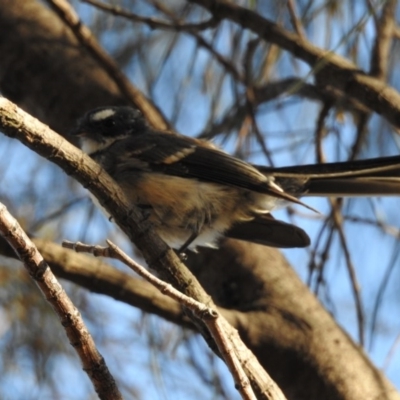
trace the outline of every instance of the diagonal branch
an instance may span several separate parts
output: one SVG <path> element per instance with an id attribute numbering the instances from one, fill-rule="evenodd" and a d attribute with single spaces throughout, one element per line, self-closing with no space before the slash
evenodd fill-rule
<path id="1" fill-rule="evenodd" d="M 7 136 L 20 140 L 23 144 L 62 168 L 65 172 L 73 177 L 91 192 L 108 212 L 131 241 L 139 247 L 148 265 L 156 271 L 163 279 L 188 296 L 212 308 L 216 307 L 211 299 L 198 282 L 196 278 L 185 266 L 176 255 L 153 231 L 148 221 L 142 219 L 140 212 L 130 204 L 119 187 L 105 171 L 89 157 L 39 121 L 20 109 L 15 104 L 0 96 L 0 128 Z M 276 386 L 255 357 L 240 340 L 234 343 L 234 352 L 242 361 L 247 375 L 257 396 L 263 399 L 271 399 L 271 388 Z M 224 318 L 225 330 L 233 335 L 237 334 Z"/>
<path id="2" fill-rule="evenodd" d="M 101 399 L 118 400 L 123 398 L 117 387 L 114 379 L 110 373 L 104 359 L 97 349 L 92 337 L 79 312 L 70 299 L 54 275 L 34 244 L 25 233 L 17 221 L 13 218 L 4 205 L 0 203 L 0 232 L 12 247 L 25 266 L 30 276 L 36 283 L 46 299 L 51 304 L 67 334 L 69 341 L 76 351 L 81 360 L 84 371 L 86 371 L 96 391 Z"/>
<path id="3" fill-rule="evenodd" d="M 395 126 L 400 128 L 400 94 L 395 90 L 378 79 L 368 76 L 349 61 L 329 51 L 320 48 L 305 40 L 296 34 L 287 31 L 278 25 L 253 11 L 226 0 L 188 0 L 207 9 L 216 18 L 221 20 L 226 19 L 239 24 L 242 28 L 249 29 L 267 42 L 273 43 L 309 64 L 315 77 L 317 84 L 323 87 L 334 87 L 339 89 L 360 102 L 365 106 L 380 114 Z"/>
<path id="4" fill-rule="evenodd" d="M 162 115 L 161 111 L 143 95 L 143 93 L 131 84 L 129 80 L 114 61 L 99 44 L 96 39 L 92 34 L 88 27 L 83 24 L 70 4 L 64 0 L 46 0 L 52 8 L 70 28 L 80 43 L 88 50 L 115 82 L 118 87 L 128 100 L 137 106 L 147 117 L 150 123 L 155 127 L 159 129 L 164 129 L 168 127 L 168 122 Z"/>
<path id="5" fill-rule="evenodd" d="M 152 274 L 139 264 L 132 259 L 111 241 L 107 240 L 108 247 L 96 246 L 89 245 L 79 242 L 75 243 L 67 241 L 63 241 L 63 247 L 75 250 L 77 252 L 87 252 L 92 254 L 96 257 L 107 257 L 116 259 L 122 262 L 159 290 L 162 293 L 178 302 L 185 308 L 191 311 L 197 318 L 201 319 L 214 339 L 219 351 L 235 380 L 235 386 L 239 391 L 243 399 L 248 400 L 256 400 L 256 398 L 240 361 L 236 356 L 230 341 L 236 340 L 240 340 L 237 331 L 235 337 L 228 336 L 224 328 L 224 324 L 220 315 L 217 310 L 207 307 L 203 304 L 183 294 L 168 284 Z M 276 386 L 277 391 L 271 393 L 271 400 L 285 399 L 282 393 Z"/>

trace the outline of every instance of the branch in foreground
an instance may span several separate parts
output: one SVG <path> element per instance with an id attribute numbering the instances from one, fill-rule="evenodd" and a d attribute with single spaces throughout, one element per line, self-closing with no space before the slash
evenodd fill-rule
<path id="1" fill-rule="evenodd" d="M 129 238 L 141 250 L 148 265 L 159 273 L 161 277 L 185 294 L 205 304 L 209 307 L 216 308 L 210 297 L 203 289 L 194 275 L 190 272 L 173 251 L 153 231 L 148 221 L 144 221 L 139 211 L 129 203 L 121 189 L 103 169 L 89 157 L 39 121 L 31 116 L 3 97 L 0 97 L 0 128 L 8 136 L 19 140 L 28 147 L 59 166 L 68 174 L 72 176 L 91 192 Z M 242 341 L 234 341 L 234 350 L 237 357 L 244 360 L 245 371 L 258 398 L 271 399 L 271 379 L 255 357 Z M 222 319 L 226 331 L 233 335 L 235 331 L 226 320 Z"/>
<path id="2" fill-rule="evenodd" d="M 221 317 L 217 311 L 181 293 L 169 284 L 156 277 L 139 264 L 132 259 L 112 242 L 107 240 L 108 247 L 87 245 L 80 242 L 74 243 L 67 241 L 63 241 L 63 247 L 72 249 L 78 252 L 88 252 L 97 257 L 107 257 L 116 259 L 122 262 L 161 291 L 164 294 L 175 300 L 188 309 L 198 318 L 202 320 L 211 334 L 217 346 L 220 353 L 227 365 L 235 381 L 235 386 L 239 391 L 243 399 L 250 400 L 255 400 L 256 398 L 240 361 L 236 356 L 233 347 L 230 343 L 230 340 L 239 339 L 237 334 L 235 338 L 227 335 L 221 322 Z M 276 393 L 272 393 L 271 400 L 275 400 L 284 399 L 283 392 L 271 381 Z"/>
<path id="3" fill-rule="evenodd" d="M 139 211 L 130 204 L 119 186 L 97 163 L 48 127 L 19 108 L 7 99 L 0 97 L 0 127 L 7 136 L 18 139 L 25 145 L 43 157 L 56 164 L 73 177 L 91 192 L 99 201 L 102 207 L 106 209 L 118 225 L 140 249 L 148 265 L 164 276 L 167 281 L 193 298 L 205 303 L 212 301 L 197 282 L 195 277 L 187 270 L 176 255 L 153 231 L 149 223 L 143 219 Z"/>
<path id="4" fill-rule="evenodd" d="M 109 265 L 101 260 L 68 250 L 53 242 L 38 238 L 32 238 L 33 242 L 56 276 L 70 281 L 94 293 L 99 293 L 137 308 L 147 313 L 154 314 L 177 325 L 195 331 L 194 325 L 184 313 L 178 303 L 164 296 L 146 281 L 134 277 Z M 18 259 L 15 253 L 6 241 L 0 235 L 0 255 Z M 229 320 L 229 311 L 222 309 L 221 313 Z"/>
<path id="5" fill-rule="evenodd" d="M 104 359 L 96 348 L 94 341 L 79 312 L 73 304 L 41 255 L 33 243 L 21 228 L 17 221 L 13 218 L 4 205 L 0 203 L 0 232 L 13 248 L 15 252 L 24 264 L 30 276 L 36 283 L 46 299 L 52 306 L 65 330 L 70 342 L 80 357 L 84 371 L 88 374 L 89 378 L 92 382 L 97 393 L 101 399 L 106 399 L 115 400 L 122 399 L 122 396 L 117 387 L 114 379 L 109 371 Z"/>

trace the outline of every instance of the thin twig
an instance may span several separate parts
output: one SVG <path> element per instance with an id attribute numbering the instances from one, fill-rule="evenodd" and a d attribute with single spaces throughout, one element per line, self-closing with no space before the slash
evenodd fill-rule
<path id="1" fill-rule="evenodd" d="M 187 0 L 191 3 L 195 3 L 206 9 L 218 20 L 228 20 L 236 23 L 244 29 L 250 30 L 266 42 L 278 45 L 281 49 L 286 50 L 312 67 L 311 75 L 313 74 L 318 85 L 324 87 L 332 86 L 345 91 L 349 97 L 353 97 L 367 107 L 380 114 L 398 128 L 400 124 L 399 112 L 400 108 L 400 94 L 390 87 L 360 71 L 358 67 L 344 58 L 320 48 L 305 40 L 300 40 L 298 35 L 288 31 L 272 21 L 265 18 L 253 10 L 239 5 L 235 2 L 220 0 Z M 361 26 L 370 15 L 366 15 L 357 26 Z"/>
<path id="2" fill-rule="evenodd" d="M 317 252 L 319 245 L 322 241 L 324 233 L 328 226 L 328 222 L 329 217 L 322 225 L 319 232 L 316 236 L 315 244 L 311 252 L 312 255 L 311 260 L 309 267 L 309 273 L 308 282 L 311 286 L 313 272 L 317 270 L 317 275 L 315 285 L 313 289 L 314 293 L 318 295 L 320 284 L 325 282 L 323 277 L 325 265 L 328 259 L 333 239 L 333 229 L 330 230 L 324 246 L 322 251 Z M 317 253 L 319 253 L 319 260 L 317 266 L 314 260 Z"/>
<path id="3" fill-rule="evenodd" d="M 375 37 L 374 46 L 371 53 L 370 70 L 371 75 L 383 81 L 385 81 L 387 77 L 388 67 L 388 61 L 390 57 L 390 50 L 395 28 L 396 8 L 397 0 L 385 0 L 380 18 L 376 22 L 376 28 L 377 32 Z"/>
<path id="4" fill-rule="evenodd" d="M 114 379 L 109 371 L 104 359 L 97 349 L 92 337 L 79 312 L 67 295 L 34 244 L 2 203 L 0 203 L 0 232 L 7 241 L 24 264 L 30 276 L 36 283 L 46 299 L 50 304 L 60 319 L 61 324 L 64 328 L 71 344 L 76 351 L 82 363 L 83 368 L 92 382 L 95 389 L 101 399 L 122 399 L 122 396 L 117 387 Z"/>
<path id="5" fill-rule="evenodd" d="M 395 247 L 390 260 L 387 267 L 379 286 L 374 302 L 371 315 L 370 332 L 370 345 L 369 347 L 371 351 L 374 342 L 375 336 L 378 325 L 378 315 L 383 302 L 385 292 L 388 286 L 391 281 L 393 272 L 395 271 L 398 264 L 400 245 L 400 243 L 395 243 Z"/>
<path id="6" fill-rule="evenodd" d="M 325 121 L 328 116 L 330 111 L 332 107 L 332 103 L 328 101 L 325 101 L 319 113 L 317 120 L 315 132 L 315 136 L 316 162 L 318 163 L 322 163 L 326 162 L 324 155 L 322 144 L 323 139 L 325 135 Z"/>
<path id="7" fill-rule="evenodd" d="M 203 30 L 213 28 L 217 25 L 218 20 L 213 17 L 206 21 L 195 24 L 184 23 L 177 19 L 175 15 L 166 8 L 164 4 L 160 5 L 161 10 L 171 18 L 172 22 L 169 23 L 154 17 L 145 17 L 125 10 L 120 7 L 109 5 L 93 0 L 81 0 L 82 2 L 90 4 L 95 7 L 109 13 L 129 20 L 133 22 L 146 24 L 148 26 L 152 29 L 160 29 L 178 31 L 183 31 L 193 36 L 197 40 L 198 45 L 208 50 L 213 57 L 223 66 L 225 70 L 233 76 L 238 82 L 243 82 L 243 77 L 236 68 L 231 61 L 215 50 L 216 49 L 197 32 Z"/>
<path id="8" fill-rule="evenodd" d="M 372 219 L 356 216 L 348 215 L 344 215 L 343 218 L 344 220 L 349 221 L 356 223 L 361 223 L 373 226 L 380 229 L 383 232 L 388 235 L 390 235 L 396 239 L 400 239 L 400 230 L 398 227 L 388 224 L 381 220 L 377 219 Z"/>
<path id="9" fill-rule="evenodd" d="M 231 60 L 224 56 L 220 53 L 216 51 L 215 46 L 208 42 L 199 34 L 198 30 L 194 29 L 185 31 L 194 37 L 197 41 L 198 45 L 208 50 L 210 54 L 214 57 L 217 62 L 221 64 L 225 71 L 232 75 L 234 79 L 238 81 L 243 83 L 244 79 L 242 75 L 237 69 Z M 180 24 L 181 22 L 176 16 L 176 14 L 166 6 L 165 2 L 160 2 L 153 0 L 152 3 L 158 10 L 162 12 L 167 16 L 176 24 Z M 212 16 L 213 23 L 215 27 L 220 22 Z"/>
<path id="10" fill-rule="evenodd" d="M 116 5 L 111 5 L 94 0 L 81 0 L 81 2 L 90 4 L 95 7 L 116 16 L 123 17 L 132 21 L 146 24 L 152 29 L 160 29 L 178 31 L 192 31 L 196 30 L 198 31 L 213 28 L 218 24 L 218 20 L 212 17 L 209 20 L 198 23 L 184 23 L 175 21 L 172 23 L 153 17 L 145 17 L 125 10 L 121 7 Z"/>
<path id="11" fill-rule="evenodd" d="M 80 242 L 63 241 L 62 246 L 65 248 L 71 249 L 77 252 L 83 252 L 92 254 L 97 257 L 104 257 L 117 259 L 122 262 L 134 271 L 140 276 L 156 287 L 162 293 L 177 301 L 185 307 L 192 311 L 192 313 L 201 319 L 213 318 L 217 318 L 217 312 L 211 308 L 187 296 L 180 292 L 171 285 L 156 277 L 145 268 L 132 259 L 110 240 L 107 240 L 108 247 L 105 247 L 97 245 L 90 245 Z"/>
<path id="12" fill-rule="evenodd" d="M 88 245 L 80 242 L 75 243 L 67 241 L 63 241 L 63 247 L 72 249 L 78 252 L 88 252 L 97 257 L 107 257 L 116 259 L 122 262 L 133 270 L 139 275 L 160 290 L 160 292 L 179 302 L 182 306 L 188 308 L 193 314 L 204 322 L 217 345 L 218 349 L 234 378 L 237 388 L 241 394 L 243 399 L 254 400 L 256 399 L 248 378 L 243 369 L 243 367 L 239 360 L 231 343 L 231 339 L 225 329 L 222 319 L 217 311 L 187 296 L 180 292 L 171 285 L 163 281 L 149 272 L 148 270 L 133 260 L 117 246 L 109 240 L 107 240 L 108 247 Z"/>
<path id="13" fill-rule="evenodd" d="M 370 75 L 384 82 L 387 78 L 388 67 L 388 63 L 390 56 L 390 50 L 395 28 L 395 20 L 396 0 L 387 0 L 384 4 L 381 15 L 379 18 L 373 12 L 376 29 L 376 35 L 370 57 Z M 360 112 L 358 117 L 357 130 L 357 134 L 351 149 L 350 160 L 355 159 L 363 146 L 368 132 L 368 124 L 371 114 L 370 112 Z M 370 2 L 367 2 L 372 13 L 374 10 Z"/>
<path id="14" fill-rule="evenodd" d="M 395 340 L 390 348 L 388 353 L 387 354 L 383 363 L 382 371 L 387 371 L 388 367 L 394 356 L 394 355 L 400 344 L 400 334 L 398 334 Z"/>
<path id="15" fill-rule="evenodd" d="M 306 37 L 304 29 L 300 19 L 299 18 L 297 12 L 297 8 L 295 3 L 294 0 L 287 0 L 287 3 L 291 22 L 297 34 L 303 39 L 307 38 Z"/>
<path id="16" fill-rule="evenodd" d="M 344 232 L 342 222 L 343 219 L 340 212 L 341 207 L 341 203 L 340 199 L 335 200 L 330 200 L 332 208 L 332 216 L 335 227 L 338 232 L 341 245 L 343 249 L 344 254 L 352 288 L 355 301 L 358 324 L 358 330 L 359 340 L 362 347 L 365 343 L 365 336 L 364 331 L 365 319 L 362 304 L 360 292 L 360 288 L 355 271 L 353 263 L 351 257 Z"/>
<path id="17" fill-rule="evenodd" d="M 67 203 L 61 205 L 58 209 L 53 212 L 52 212 L 40 219 L 36 221 L 27 229 L 28 233 L 35 231 L 37 231 L 42 228 L 45 224 L 67 213 L 72 207 L 81 202 L 87 197 L 77 197 L 72 200 L 67 202 Z"/>

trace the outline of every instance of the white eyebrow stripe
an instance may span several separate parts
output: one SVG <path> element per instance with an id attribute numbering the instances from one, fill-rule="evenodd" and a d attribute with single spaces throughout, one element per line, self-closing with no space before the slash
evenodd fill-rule
<path id="1" fill-rule="evenodd" d="M 99 121 L 107 118 L 115 114 L 116 112 L 115 110 L 111 109 L 105 109 L 95 113 L 91 116 L 91 120 L 95 121 Z"/>

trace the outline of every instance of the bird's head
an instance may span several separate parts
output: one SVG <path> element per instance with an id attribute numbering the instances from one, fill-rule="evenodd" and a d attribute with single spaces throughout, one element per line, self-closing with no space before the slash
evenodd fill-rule
<path id="1" fill-rule="evenodd" d="M 131 107 L 119 106 L 107 106 L 94 109 L 88 112 L 79 120 L 74 128 L 69 134 L 79 137 L 81 149 L 88 154 L 92 154 L 109 146 L 117 140 L 123 139 L 136 133 L 141 133 L 146 127 L 146 122 L 141 112 Z"/>

